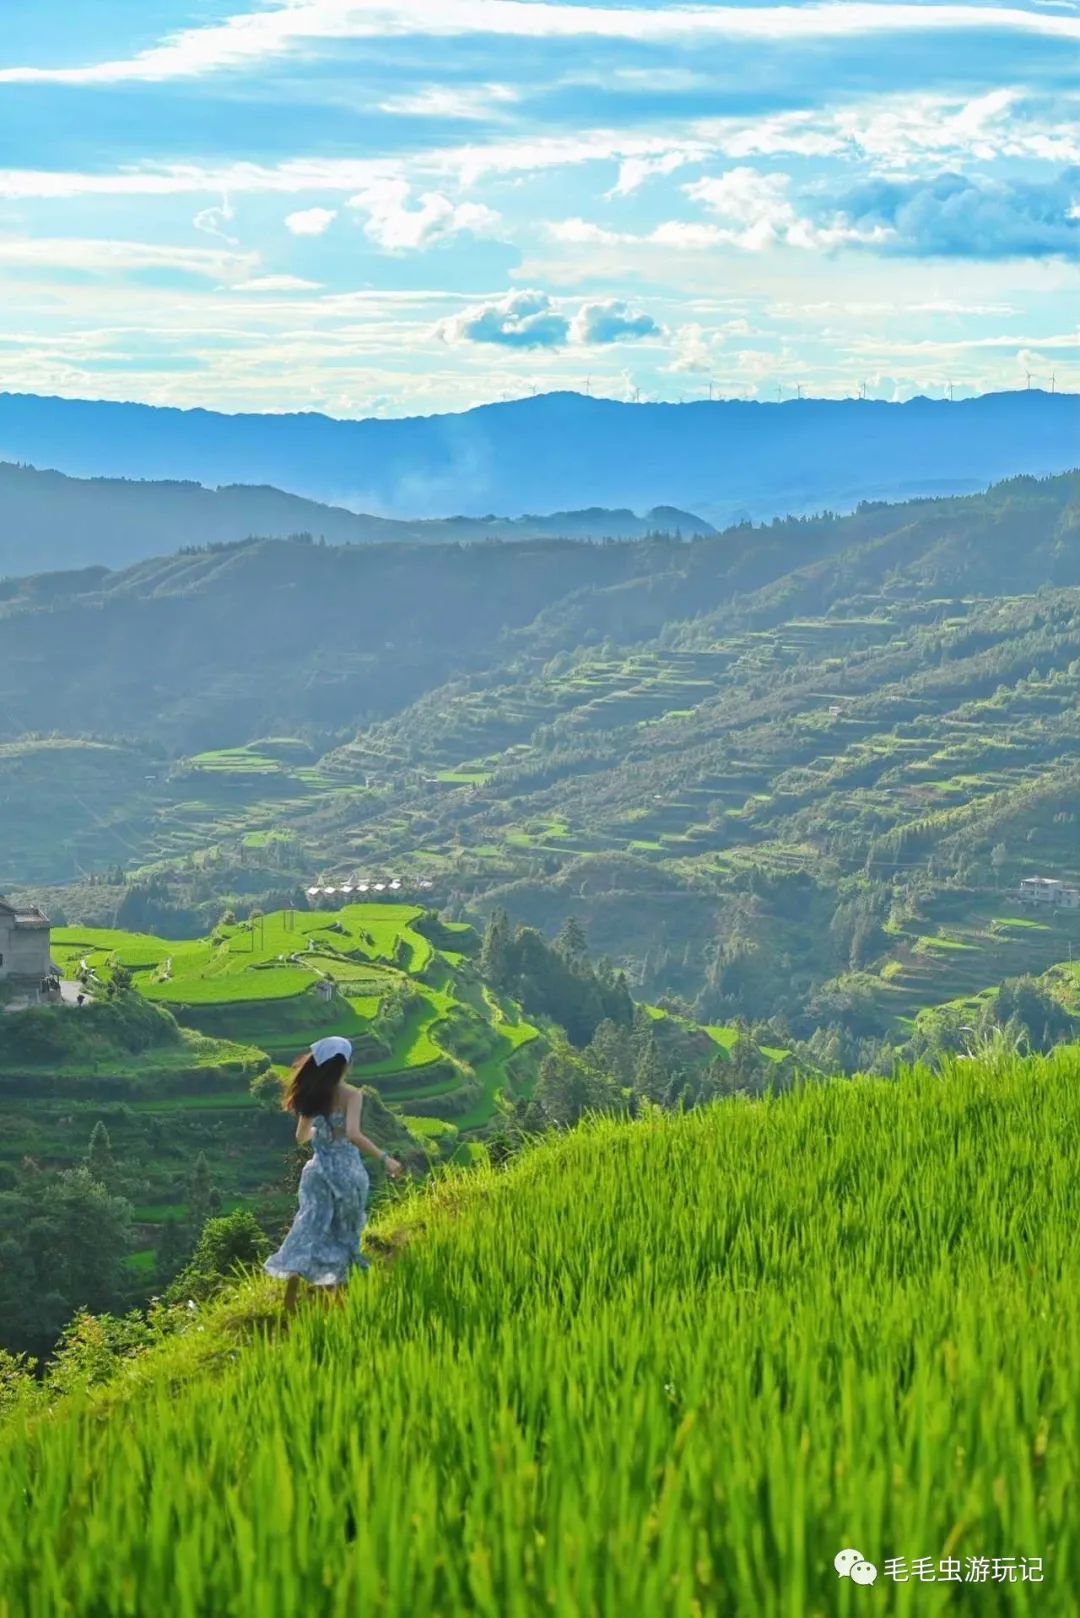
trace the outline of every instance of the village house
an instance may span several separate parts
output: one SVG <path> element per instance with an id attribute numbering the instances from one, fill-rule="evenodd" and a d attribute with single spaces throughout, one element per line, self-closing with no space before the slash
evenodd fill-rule
<path id="1" fill-rule="evenodd" d="M 36 994 L 53 975 L 50 946 L 51 932 L 49 919 L 37 907 L 17 908 L 0 899 L 0 984 L 7 983 Z"/>
<path id="2" fill-rule="evenodd" d="M 1065 883 L 1060 879 L 1054 879 L 1037 876 L 1022 879 L 1017 890 L 1017 895 L 1022 902 L 1044 906 L 1071 908 L 1080 908 L 1080 889 Z"/>

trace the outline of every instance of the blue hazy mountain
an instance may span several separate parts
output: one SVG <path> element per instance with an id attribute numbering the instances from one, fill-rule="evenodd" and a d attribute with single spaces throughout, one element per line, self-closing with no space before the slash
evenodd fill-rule
<path id="1" fill-rule="evenodd" d="M 669 506 L 639 515 L 627 509 L 609 510 L 601 508 L 508 518 L 494 516 L 404 520 L 374 516 L 312 501 L 268 486 L 233 485 L 212 490 L 194 482 L 72 477 L 59 472 L 0 462 L 0 577 L 101 564 L 112 569 L 186 548 L 308 533 L 335 545 L 387 542 L 426 544 L 530 539 L 635 540 L 659 532 L 691 538 L 716 532 L 697 516 Z"/>
<path id="2" fill-rule="evenodd" d="M 851 506 L 861 500 L 968 491 L 1015 473 L 1049 474 L 1080 463 L 1080 396 L 1031 391 L 993 394 L 955 403 L 920 398 L 899 404 L 868 401 L 702 402 L 679 404 L 630 404 L 565 392 L 488 405 L 457 414 L 395 419 L 339 420 L 316 414 L 236 414 L 9 394 L 0 395 L 0 457 L 83 476 L 194 480 L 202 484 L 270 484 L 299 496 L 378 515 L 411 518 L 614 506 L 645 510 L 671 501 L 717 522 Z"/>

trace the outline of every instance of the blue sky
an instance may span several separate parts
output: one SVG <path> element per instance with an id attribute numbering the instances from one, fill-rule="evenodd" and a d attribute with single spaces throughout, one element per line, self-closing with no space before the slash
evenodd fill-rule
<path id="1" fill-rule="evenodd" d="M 1080 5 L 1071 0 L 1014 0 L 1000 4 L 663 0 L 590 4 L 556 0 L 139 0 L 39 0 L 5 15 L 0 64 L 0 388 L 241 410 L 315 409 L 342 415 L 425 413 L 565 386 L 630 399 L 851 392 L 890 398 L 1035 385 L 1080 388 Z"/>

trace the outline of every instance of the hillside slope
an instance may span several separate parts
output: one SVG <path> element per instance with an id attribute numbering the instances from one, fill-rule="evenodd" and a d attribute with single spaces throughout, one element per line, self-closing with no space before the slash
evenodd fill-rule
<path id="1" fill-rule="evenodd" d="M 563 392 L 427 418 L 339 420 L 313 414 L 233 415 L 131 404 L 0 394 L 0 456 L 79 475 L 193 479 L 206 484 L 270 483 L 309 498 L 405 518 L 498 511 L 513 515 L 550 507 L 631 506 L 639 510 L 672 501 L 717 522 L 855 505 L 857 501 L 965 491 L 1019 472 L 1043 475 L 1075 465 L 1080 434 L 1080 397 L 1031 391 L 990 395 L 955 403 L 918 398 L 902 404 L 853 400 L 796 400 L 779 404 L 733 401 L 635 405 Z"/>
<path id="2" fill-rule="evenodd" d="M 710 525 L 691 514 L 666 506 L 639 516 L 632 511 L 596 509 L 508 518 L 456 517 L 409 522 L 359 513 L 297 497 L 276 488 L 235 485 L 213 489 L 191 482 L 68 477 L 58 472 L 0 463 L 0 576 L 89 567 L 121 568 L 141 560 L 189 547 L 238 543 L 254 535 L 270 538 L 306 533 L 334 544 L 399 543 L 467 543 L 538 538 L 637 539 L 659 530 L 689 537 L 712 532 Z"/>
<path id="3" fill-rule="evenodd" d="M 477 546 L 329 546 L 269 540 L 151 559 L 114 574 L 98 568 L 0 580 L 0 738 L 33 730 L 152 736 L 170 751 L 232 746 L 301 725 L 335 727 L 389 717 L 454 676 L 486 672 L 539 675 L 551 656 L 604 642 L 645 646 L 669 626 L 696 620 L 688 650 L 732 633 L 826 614 L 849 602 L 845 619 L 873 617 L 875 598 L 924 601 L 940 613 L 944 598 L 991 598 L 1080 583 L 1080 474 L 1043 481 L 1022 478 L 969 498 L 865 507 L 852 516 L 739 527 L 686 544 L 667 539 L 600 545 L 538 540 Z"/>
<path id="4" fill-rule="evenodd" d="M 1080 1572 L 1075 1392 L 1080 1375 L 1080 1231 L 1074 1196 L 1080 1165 L 1080 1097 L 1069 1060 L 955 1066 L 944 1076 L 826 1084 L 768 1103 L 733 1103 L 631 1125 L 600 1124 L 548 1142 L 510 1165 L 439 1184 L 386 1219 L 368 1241 L 387 1260 L 353 1286 L 341 1310 L 305 1309 L 285 1337 L 272 1329 L 275 1294 L 265 1284 L 132 1367 L 102 1396 L 78 1397 L 0 1439 L 0 1588 L 9 1618 L 156 1612 L 167 1597 L 193 1618 L 378 1615 L 594 1618 L 694 1618 L 705 1613 L 824 1614 L 884 1603 L 917 1558 L 949 1586 L 950 1610 L 1068 1618 Z M 878 1568 L 875 1597 L 838 1586 L 833 1558 L 855 1546 Z M 975 1585 L 972 1558 L 1009 1559 L 1009 1568 Z"/>
<path id="5" fill-rule="evenodd" d="M 113 1187 L 131 1203 L 132 1302 L 171 1280 L 169 1247 L 194 1218 L 193 1164 L 202 1157 L 207 1183 L 227 1210 L 244 1208 L 275 1230 L 287 1216 L 293 1192 L 286 1182 L 294 1135 L 269 1068 L 276 1063 L 278 1075 L 313 1039 L 335 1032 L 353 1040 L 356 1079 L 375 1098 L 380 1137 L 423 1162 L 471 1152 L 463 1137 L 490 1122 L 498 1100 L 531 1096 L 545 1039 L 511 999 L 486 987 L 472 963 L 480 942 L 470 928 L 441 925 L 414 904 L 370 904 L 331 913 L 270 914 L 256 925 L 220 926 L 212 939 L 172 941 L 119 930 L 55 929 L 52 955 L 66 978 L 82 978 L 88 1006 L 42 1007 L 0 1016 L 0 1092 L 8 1124 L 0 1140 L 0 1194 L 21 1182 L 29 1164 L 41 1176 L 81 1165 L 95 1125 L 105 1125 L 117 1167 Z M 60 1309 L 51 1332 L 34 1341 L 34 1352 L 47 1355 L 68 1316 Z M 109 998 L 118 976 L 136 991 Z M 0 1207 L 0 1248 L 9 1233 Z M 16 1340 L 0 1328 L 0 1346 Z"/>
<path id="6" fill-rule="evenodd" d="M 1013 892 L 1021 876 L 1080 878 L 1075 805 L 1080 758 L 1080 475 L 1014 479 L 976 497 L 864 507 L 850 516 L 741 527 L 693 542 L 338 548 L 269 541 L 143 563 L 123 572 L 37 576 L 0 585 L 0 883 L 74 917 L 186 936 L 207 931 L 225 906 L 278 908 L 315 879 L 341 884 L 380 869 L 431 882 L 430 899 L 471 920 L 497 903 L 550 933 L 578 914 L 595 948 L 629 968 L 640 998 L 684 994 L 689 1015 L 705 1024 L 785 1016 L 799 1038 L 841 1024 L 856 1041 L 904 1043 L 921 1009 L 1068 956 L 1080 911 L 1033 926 Z M 887 1066 L 886 1054 L 854 1047 L 835 1063 Z"/>

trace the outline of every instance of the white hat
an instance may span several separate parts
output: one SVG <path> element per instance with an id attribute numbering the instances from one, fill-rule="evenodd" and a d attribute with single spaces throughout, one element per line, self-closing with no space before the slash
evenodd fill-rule
<path id="1" fill-rule="evenodd" d="M 329 1036 L 314 1042 L 310 1048 L 316 1062 L 320 1067 L 336 1056 L 344 1056 L 347 1062 L 352 1061 L 353 1047 L 349 1040 L 340 1036 Z"/>

